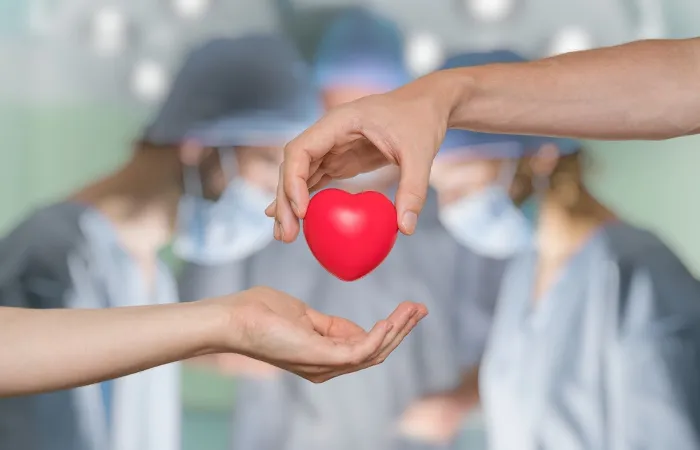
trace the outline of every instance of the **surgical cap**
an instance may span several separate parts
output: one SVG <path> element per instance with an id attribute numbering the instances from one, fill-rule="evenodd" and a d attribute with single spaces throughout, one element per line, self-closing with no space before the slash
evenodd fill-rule
<path id="1" fill-rule="evenodd" d="M 388 91 L 397 88 L 411 80 L 405 65 L 403 37 L 401 31 L 393 22 L 363 9 L 354 9 L 340 16 L 323 35 L 316 53 L 315 64 L 315 78 L 318 85 L 323 89 L 341 86 L 357 86 Z"/>
<path id="2" fill-rule="evenodd" d="M 464 67 L 471 67 L 492 64 L 526 62 L 527 59 L 516 53 L 509 50 L 494 50 L 496 51 L 484 52 L 464 53 L 451 56 L 446 61 L 442 67 L 442 69 L 450 69 Z"/>
<path id="3" fill-rule="evenodd" d="M 497 134 L 476 132 L 465 130 L 451 129 L 446 132 L 445 138 L 438 154 L 439 157 L 455 157 L 469 159 L 494 159 L 519 158 L 537 151 L 545 144 L 555 144 L 563 154 L 574 153 L 580 149 L 581 145 L 577 140 L 548 137 L 507 134 Z M 507 50 L 495 50 L 497 51 L 458 54 L 449 58 L 441 69 L 451 69 L 463 67 L 471 67 L 489 64 L 526 62 L 526 59 L 514 52 Z"/>
<path id="4" fill-rule="evenodd" d="M 289 39 L 273 35 L 249 35 L 238 38 L 224 38 L 213 40 L 190 53 L 176 78 L 171 91 L 152 124 L 145 130 L 144 141 L 159 145 L 174 145 L 186 140 L 193 140 L 206 147 L 273 146 L 282 144 L 293 138 L 320 117 L 321 111 L 320 99 L 314 86 L 309 69 Z"/>

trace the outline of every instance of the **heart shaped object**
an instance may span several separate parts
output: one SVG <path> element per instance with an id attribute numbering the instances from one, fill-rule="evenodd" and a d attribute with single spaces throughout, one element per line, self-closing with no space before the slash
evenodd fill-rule
<path id="1" fill-rule="evenodd" d="M 384 195 L 375 191 L 366 191 L 355 195 L 338 189 L 324 189 L 311 198 L 303 224 L 304 235 L 312 253 L 325 269 L 343 281 L 354 281 L 368 274 L 383 262 L 393 247 L 398 235 L 397 214 L 394 204 Z"/>

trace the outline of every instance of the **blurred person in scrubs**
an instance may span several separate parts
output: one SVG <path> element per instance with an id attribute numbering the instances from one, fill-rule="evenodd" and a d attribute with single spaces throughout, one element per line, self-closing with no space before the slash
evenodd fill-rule
<path id="1" fill-rule="evenodd" d="M 591 195 L 584 185 L 585 159 L 579 142 L 565 139 L 530 138 L 537 150 L 524 150 L 515 170 L 512 155 L 493 150 L 491 157 L 507 168 L 507 176 L 499 176 L 498 190 L 483 198 L 478 221 L 475 207 L 473 221 L 488 229 L 505 231 L 521 244 L 520 236 L 532 237 L 507 268 L 496 309 L 493 326 L 479 372 L 478 391 L 483 410 L 489 449 L 631 448 L 697 448 L 700 443 L 700 383 L 696 375 L 700 365 L 700 285 L 669 248 L 654 235 L 618 220 L 615 214 Z M 517 205 L 527 199 L 534 212 L 530 221 Z"/>
<path id="2" fill-rule="evenodd" d="M 656 328 L 674 327 L 673 309 L 682 316 L 685 302 L 689 316 L 698 318 L 698 306 L 690 303 L 700 295 L 699 287 L 674 255 L 653 235 L 618 222 L 613 214 L 590 195 L 583 185 L 583 167 L 579 142 L 571 140 L 477 133 L 463 130 L 448 130 L 431 172 L 431 182 L 441 194 L 443 222 L 460 241 L 482 254 L 514 257 L 506 273 L 493 328 L 477 381 L 465 389 L 466 398 L 473 400 L 480 390 L 489 444 L 493 449 L 628 448 L 637 436 L 623 423 L 641 403 L 656 404 L 660 430 L 670 430 L 643 441 L 650 448 L 693 448 L 697 447 L 699 385 L 676 380 L 688 377 L 687 368 L 677 358 L 687 351 L 690 362 L 697 358 L 699 327 L 691 324 L 681 335 L 687 348 L 676 353 L 677 342 L 663 343 L 658 354 L 649 340 Z M 431 433 L 445 429 L 444 411 L 434 404 L 412 411 L 405 425 L 436 439 L 450 436 Z M 454 67 L 524 60 L 516 55 L 505 51 L 456 57 Z M 678 395 L 692 395 L 687 406 L 655 391 L 679 383 Z M 646 377 L 629 371 L 644 363 L 650 364 Z M 453 149 L 464 148 L 458 159 Z M 678 373 L 665 373 L 667 366 Z"/>
<path id="3" fill-rule="evenodd" d="M 511 213 L 508 209 L 490 210 L 491 197 L 500 196 L 503 201 L 521 197 L 516 190 L 518 184 L 514 182 L 519 158 L 529 145 L 537 145 L 529 138 L 524 136 L 478 133 L 462 130 L 448 130 L 432 168 L 430 182 L 438 196 L 440 221 L 455 239 L 474 254 L 474 262 L 464 276 L 473 280 L 464 292 L 469 301 L 463 302 L 459 311 L 461 324 L 459 331 L 461 346 L 460 350 L 463 363 L 469 370 L 457 389 L 429 396 L 412 405 L 402 418 L 401 428 L 407 435 L 424 442 L 445 446 L 451 445 L 460 433 L 460 424 L 478 404 L 478 367 L 485 348 L 504 271 L 511 258 L 528 247 L 531 241 L 531 235 L 522 231 L 524 215 Z M 442 69 L 523 60 L 517 55 L 508 51 L 458 54 L 448 59 Z M 495 224 L 487 219 L 496 214 L 498 219 Z M 464 438 L 484 440 L 482 436 L 470 436 Z M 504 185 L 513 187 L 510 191 L 502 189 Z"/>
<path id="4" fill-rule="evenodd" d="M 388 92 L 412 81 L 405 63 L 404 37 L 396 23 L 365 8 L 355 8 L 343 14 L 330 24 L 320 41 L 315 55 L 313 68 L 315 81 L 321 91 L 324 106 L 327 110 L 366 96 Z M 356 179 L 358 183 L 346 182 L 344 187 L 359 189 L 367 188 L 366 183 L 376 182 L 382 185 L 388 185 L 396 182 L 399 172 L 390 166 Z"/>
<path id="5" fill-rule="evenodd" d="M 285 278 L 290 266 L 297 264 L 293 259 L 278 255 L 285 263 L 259 267 L 249 257 L 265 249 L 273 240 L 271 221 L 264 215 L 264 209 L 274 197 L 284 144 L 319 117 L 322 111 L 320 98 L 309 69 L 295 48 L 288 42 L 276 42 L 273 47 L 268 41 L 252 41 L 249 48 L 238 45 L 230 55 L 231 69 L 237 75 L 230 78 L 220 94 L 227 99 L 228 107 L 219 124 L 199 134 L 198 141 L 204 145 L 225 149 L 220 154 L 228 174 L 223 196 L 216 202 L 205 201 L 195 190 L 201 183 L 195 179 L 191 184 L 196 202 L 175 237 L 174 253 L 186 263 L 179 281 L 182 301 L 190 301 L 206 297 L 216 292 L 225 295 L 257 285 L 273 285 L 275 279 Z M 279 380 L 280 370 L 263 362 L 241 355 L 223 354 L 216 357 L 219 370 L 238 379 L 234 416 L 232 447 L 236 449 L 277 449 L 287 417 Z M 301 276 L 295 284 L 304 285 L 308 282 Z"/>
<path id="6" fill-rule="evenodd" d="M 23 295 L 1 297 L 2 306 L 42 308 L 101 308 L 172 303 L 178 301 L 176 286 L 167 267 L 158 257 L 158 251 L 169 242 L 177 228 L 187 231 L 178 234 L 176 249 L 199 259 L 200 241 L 216 240 L 218 251 L 231 244 L 238 250 L 258 246 L 271 235 L 272 225 L 261 212 L 270 195 L 238 182 L 228 183 L 239 162 L 250 158 L 250 150 L 243 149 L 237 156 L 227 149 L 231 135 L 244 132 L 258 137 L 263 144 L 271 133 L 263 119 L 272 114 L 286 127 L 284 138 L 301 130 L 311 121 L 313 102 L 301 106 L 288 99 L 309 83 L 290 42 L 276 37 L 254 36 L 234 40 L 220 39 L 206 44 L 189 55 L 155 121 L 146 129 L 129 162 L 115 173 L 81 190 L 66 201 L 38 210 L 13 232 L 14 236 L 34 236 L 30 239 L 11 239 L 2 246 L 13 255 L 35 254 L 19 280 L 3 276 L 3 283 L 22 283 Z M 109 382 L 44 395 L 0 400 L 0 450 L 178 450 L 181 446 L 179 365 L 171 364 Z M 248 234 L 231 236 L 207 227 L 208 222 L 221 216 L 235 221 L 241 218 L 239 210 L 250 211 L 256 221 L 243 223 Z M 252 178 L 264 176 L 268 158 L 277 167 L 279 155 L 265 148 L 255 149 L 256 164 L 241 164 Z M 268 80 L 267 88 L 272 95 L 263 98 L 241 89 L 232 91 L 229 87 L 249 82 L 251 75 Z M 229 114 L 240 111 L 240 105 L 255 105 L 260 116 L 229 122 Z"/>
<path id="7" fill-rule="evenodd" d="M 629 448 L 691 449 L 700 447 L 700 309 L 700 286 L 676 255 L 654 234 L 623 222 L 587 190 L 584 183 L 585 161 L 579 142 L 568 140 L 548 140 L 519 166 L 520 179 L 532 181 L 528 184 L 536 213 L 536 228 L 532 248 L 518 257 L 509 267 L 499 301 L 492 332 L 480 373 L 480 397 L 484 410 L 491 449 Z M 517 211 L 514 205 L 508 205 L 514 215 Z"/>
<path id="8" fill-rule="evenodd" d="M 327 450 L 350 450 L 403 449 L 395 424 L 407 405 L 430 392 L 442 391 L 458 385 L 460 372 L 457 356 L 456 329 L 453 312 L 460 286 L 471 281 L 461 276 L 465 253 L 438 221 L 436 200 L 433 196 L 430 204 L 433 209 L 422 218 L 417 235 L 411 239 L 400 237 L 390 255 L 372 274 L 352 283 L 341 282 L 326 272 L 312 256 L 305 241 L 284 245 L 271 239 L 266 247 L 242 259 L 240 253 L 230 253 L 230 263 L 195 261 L 185 267 L 180 283 L 182 299 L 189 300 L 232 292 L 263 284 L 300 296 L 326 313 L 345 316 L 364 326 L 405 299 L 421 300 L 430 310 L 431 324 L 415 330 L 415 335 L 405 340 L 399 353 L 386 361 L 381 368 L 326 386 L 303 382 L 285 373 L 272 374 L 255 370 L 237 358 L 229 358 L 231 370 L 243 375 L 234 414 L 233 450 Z M 400 34 L 393 24 L 364 11 L 350 13 L 331 25 L 320 46 L 314 70 L 326 104 L 388 90 L 406 81 L 407 76 L 401 60 L 403 51 Z M 340 187 L 353 191 L 376 189 L 391 195 L 397 178 L 386 176 L 381 179 L 355 180 Z M 270 174 L 272 187 L 277 185 L 277 172 Z"/>
<path id="9" fill-rule="evenodd" d="M 317 48 L 314 60 L 314 78 L 321 91 L 325 107 L 329 109 L 365 96 L 386 92 L 399 87 L 411 80 L 404 62 L 404 38 L 398 26 L 391 21 L 362 7 L 347 12 L 331 23 L 323 35 Z"/>
<path id="10" fill-rule="evenodd" d="M 531 244 L 531 234 L 526 232 L 528 223 L 524 215 L 517 210 L 518 215 L 501 206 L 493 207 L 491 197 L 500 197 L 502 202 L 519 199 L 516 189 L 503 188 L 513 183 L 519 159 L 531 139 L 523 136 L 490 135 L 458 130 L 450 130 L 434 164 L 431 183 L 438 194 L 440 221 L 455 239 L 473 253 L 473 262 L 464 276 L 473 281 L 465 289 L 463 301 L 460 305 L 459 352 L 464 367 L 469 369 L 456 389 L 431 395 L 413 404 L 405 413 L 400 427 L 407 436 L 413 436 L 416 440 L 447 447 L 459 436 L 462 423 L 478 405 L 478 384 L 479 366 L 489 336 L 503 275 L 511 259 Z M 472 435 L 469 439 L 481 439 Z"/>

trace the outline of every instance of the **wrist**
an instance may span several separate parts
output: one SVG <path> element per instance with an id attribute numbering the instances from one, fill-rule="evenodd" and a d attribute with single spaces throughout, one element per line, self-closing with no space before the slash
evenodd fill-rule
<path id="1" fill-rule="evenodd" d="M 233 319 L 235 316 L 231 310 L 235 309 L 225 303 L 230 303 L 230 297 L 227 297 L 228 302 L 223 302 L 219 299 L 211 299 L 201 300 L 187 304 L 192 310 L 188 319 L 190 323 L 193 323 L 193 330 L 195 346 L 193 356 L 199 356 L 229 352 L 233 351 L 231 347 L 231 341 L 235 339 L 237 329 Z"/>
<path id="2" fill-rule="evenodd" d="M 472 76 L 470 71 L 463 69 L 447 69 L 449 70 L 438 71 L 433 74 L 438 91 L 435 96 L 440 103 L 439 107 L 441 111 L 446 111 L 447 128 L 458 128 L 463 121 L 463 117 L 473 95 L 475 91 L 476 79 Z"/>

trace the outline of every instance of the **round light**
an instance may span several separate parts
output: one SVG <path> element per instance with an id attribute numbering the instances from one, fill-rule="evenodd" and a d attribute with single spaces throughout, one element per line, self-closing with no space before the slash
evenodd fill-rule
<path id="1" fill-rule="evenodd" d="M 515 4 L 515 0 L 465 0 L 465 6 L 470 15 L 479 21 L 486 22 L 497 22 L 506 19 L 514 9 Z"/>
<path id="2" fill-rule="evenodd" d="M 165 68 L 160 64 L 152 60 L 143 60 L 135 68 L 132 74 L 131 85 L 134 92 L 140 99 L 150 102 L 154 102 L 163 98 L 167 91 L 170 82 L 168 74 Z"/>
<path id="3" fill-rule="evenodd" d="M 432 34 L 426 33 L 419 33 L 409 37 L 406 47 L 406 60 L 408 68 L 414 76 L 422 76 L 438 68 L 444 62 L 444 50 L 438 38 Z"/>
<path id="4" fill-rule="evenodd" d="M 549 55 L 555 55 L 577 51 L 592 49 L 594 45 L 592 36 L 583 28 L 571 26 L 573 27 L 567 27 L 556 33 L 552 41 L 549 51 Z"/>
<path id="5" fill-rule="evenodd" d="M 98 53 L 105 55 L 112 55 L 123 50 L 126 45 L 127 31 L 127 24 L 125 16 L 118 9 L 111 7 L 106 7 L 99 10 L 93 18 L 92 27 L 92 42 Z"/>
<path id="6" fill-rule="evenodd" d="M 206 12 L 210 5 L 209 0 L 172 0 L 175 11 L 180 17 L 187 19 L 194 19 L 202 17 Z"/>

